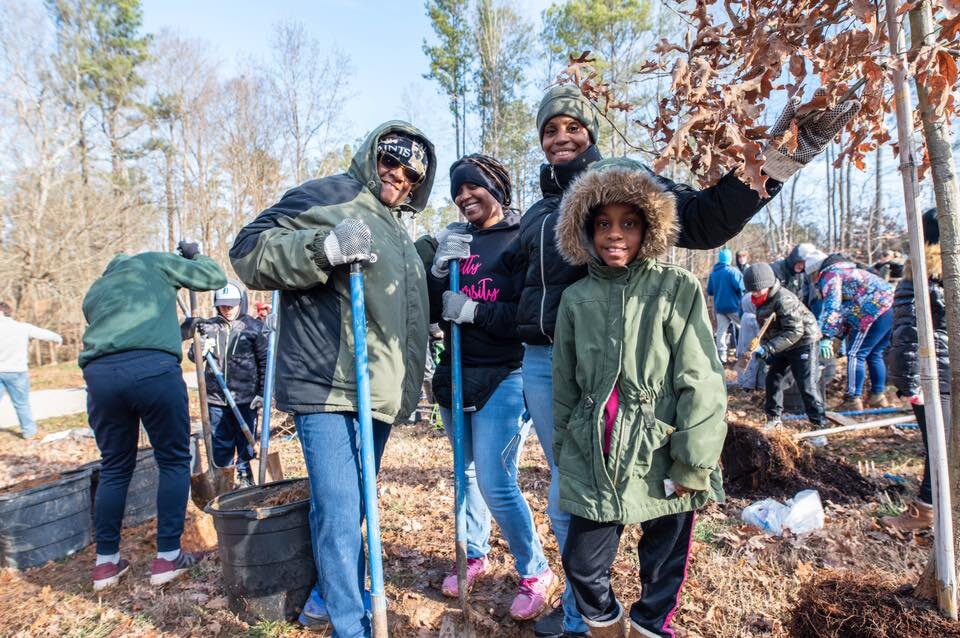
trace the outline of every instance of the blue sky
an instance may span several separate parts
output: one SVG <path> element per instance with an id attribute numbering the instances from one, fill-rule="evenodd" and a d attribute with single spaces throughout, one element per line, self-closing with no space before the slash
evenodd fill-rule
<path id="1" fill-rule="evenodd" d="M 445 98 L 438 93 L 437 84 L 421 77 L 429 67 L 421 46 L 425 37 L 432 42 L 434 35 L 422 0 L 385 1 L 327 0 L 274 0 L 270 2 L 246 0 L 143 0 L 145 31 L 154 33 L 166 27 L 183 36 L 205 40 L 222 61 L 224 77 L 236 71 L 238 59 L 268 57 L 272 24 L 297 19 L 324 48 L 339 48 L 349 55 L 354 73 L 349 84 L 351 97 L 345 105 L 347 124 L 343 141 L 351 143 L 383 121 L 396 118 L 413 120 L 437 146 L 440 166 L 438 177 L 446 175 L 445 167 L 454 161 L 451 121 Z M 523 0 L 512 6 L 535 23 L 538 31 L 540 12 L 551 4 L 550 0 Z M 539 95 L 541 78 L 531 78 L 530 91 Z M 434 193 L 446 193 L 445 182 L 439 182 Z"/>

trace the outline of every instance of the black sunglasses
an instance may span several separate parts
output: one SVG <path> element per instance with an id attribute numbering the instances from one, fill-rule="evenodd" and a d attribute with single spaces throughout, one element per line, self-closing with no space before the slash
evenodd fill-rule
<path id="1" fill-rule="evenodd" d="M 416 185 L 422 180 L 422 176 L 418 172 L 402 163 L 399 159 L 388 153 L 381 153 L 379 160 L 383 165 L 392 170 L 397 167 L 401 167 L 406 178 L 410 183 Z"/>

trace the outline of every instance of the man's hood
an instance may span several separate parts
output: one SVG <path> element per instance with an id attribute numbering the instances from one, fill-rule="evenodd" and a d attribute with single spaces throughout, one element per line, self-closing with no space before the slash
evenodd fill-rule
<path id="1" fill-rule="evenodd" d="M 399 133 L 415 137 L 425 145 L 428 163 L 426 176 L 413 192 L 410 198 L 397 207 L 417 213 L 422 211 L 427 205 L 437 169 L 437 158 L 433 145 L 419 129 L 408 123 L 398 120 L 392 120 L 382 124 L 369 134 L 362 144 L 358 147 L 347 172 L 363 184 L 379 199 L 382 183 L 377 173 L 377 144 L 382 137 L 390 133 Z"/>
<path id="2" fill-rule="evenodd" d="M 676 217 L 676 200 L 672 194 L 664 192 L 642 164 L 625 158 L 599 160 L 574 181 L 562 200 L 560 218 L 557 224 L 556 241 L 558 249 L 568 263 L 575 265 L 586 265 L 599 259 L 587 231 L 587 224 L 594 209 L 605 204 L 622 203 L 635 206 L 644 217 L 647 226 L 637 259 L 655 258 L 663 254 L 674 242 L 678 232 Z"/>

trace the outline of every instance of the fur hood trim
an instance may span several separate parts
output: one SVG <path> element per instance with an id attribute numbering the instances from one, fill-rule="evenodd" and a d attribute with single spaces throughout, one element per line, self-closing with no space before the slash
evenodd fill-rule
<path id="1" fill-rule="evenodd" d="M 556 234 L 556 243 L 559 251 L 566 261 L 575 266 L 586 265 L 598 259 L 593 244 L 587 233 L 586 225 L 593 210 L 600 206 L 612 203 L 623 203 L 635 206 L 642 214 L 647 224 L 645 235 L 637 259 L 657 258 L 674 244 L 678 232 L 675 197 L 671 193 L 665 192 L 645 166 L 631 160 L 611 159 L 598 162 L 572 182 L 562 200 Z"/>
<path id="2" fill-rule="evenodd" d="M 943 275 L 941 248 L 940 244 L 928 244 L 924 244 L 924 254 L 928 280 L 942 281 Z M 912 280 L 912 268 L 911 259 L 907 259 L 905 264 L 904 271 L 904 279 Z"/>

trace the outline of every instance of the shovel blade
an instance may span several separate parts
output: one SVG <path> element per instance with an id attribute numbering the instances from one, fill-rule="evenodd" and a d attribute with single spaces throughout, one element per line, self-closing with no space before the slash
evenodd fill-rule
<path id="1" fill-rule="evenodd" d="M 191 476 L 191 495 L 193 503 L 202 511 L 208 503 L 218 496 L 234 489 L 234 476 L 235 468 L 226 467 L 224 468 L 212 468 Z"/>
<path id="2" fill-rule="evenodd" d="M 266 456 L 266 482 L 268 483 L 283 480 L 283 470 L 279 452 L 269 452 Z M 261 457 L 250 460 L 251 470 L 254 477 L 259 476 L 259 466 L 261 462 Z"/>

